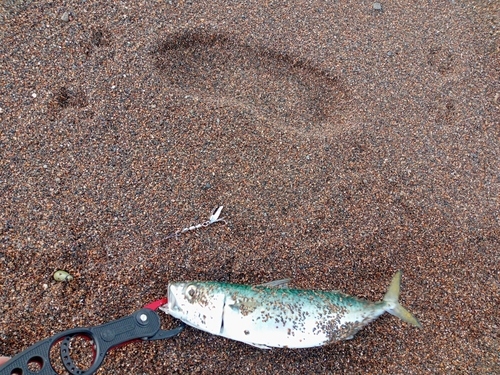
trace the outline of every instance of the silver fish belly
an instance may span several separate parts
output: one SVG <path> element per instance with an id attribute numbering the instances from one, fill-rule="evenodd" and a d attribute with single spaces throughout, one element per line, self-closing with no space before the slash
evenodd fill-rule
<path id="1" fill-rule="evenodd" d="M 401 274 L 399 270 L 394 277 L 384 299 L 378 302 L 372 302 L 347 295 L 337 291 L 328 292 L 324 291 L 273 288 L 265 285 L 253 286 L 213 282 L 183 282 L 170 284 L 168 290 L 168 304 L 161 307 L 162 310 L 196 328 L 218 335 L 262 348 L 282 347 L 295 348 L 305 348 L 325 345 L 338 341 L 352 338 L 359 330 L 384 313 L 388 312 L 420 328 L 420 323 L 398 302 Z"/>

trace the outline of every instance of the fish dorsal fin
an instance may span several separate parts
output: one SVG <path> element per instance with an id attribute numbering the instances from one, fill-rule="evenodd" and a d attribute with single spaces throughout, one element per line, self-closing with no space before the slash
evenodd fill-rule
<path id="1" fill-rule="evenodd" d="M 276 280 L 269 282 L 257 285 L 257 286 L 261 286 L 271 288 L 279 288 L 284 289 L 288 288 L 289 282 L 292 280 L 289 278 L 286 279 Z"/>

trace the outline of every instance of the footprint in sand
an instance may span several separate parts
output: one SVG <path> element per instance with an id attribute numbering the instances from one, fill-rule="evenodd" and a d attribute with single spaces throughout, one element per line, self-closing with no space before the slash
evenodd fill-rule
<path id="1" fill-rule="evenodd" d="M 173 86 L 188 94 L 200 96 L 208 100 L 222 101 L 246 106 L 269 123 L 287 129 L 310 133 L 327 134 L 333 130 L 342 128 L 342 120 L 347 94 L 338 78 L 304 60 L 296 59 L 289 55 L 269 49 L 247 45 L 226 34 L 196 29 L 166 36 L 154 52 L 157 67 Z"/>

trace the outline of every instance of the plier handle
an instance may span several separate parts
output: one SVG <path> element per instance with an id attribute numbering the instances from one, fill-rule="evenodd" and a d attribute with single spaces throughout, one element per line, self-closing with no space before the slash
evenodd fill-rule
<path id="1" fill-rule="evenodd" d="M 180 333 L 185 327 L 184 323 L 173 330 L 160 330 L 160 317 L 154 310 L 167 302 L 166 297 L 147 305 L 130 315 L 101 325 L 87 328 L 75 328 L 61 332 L 51 337 L 38 342 L 17 355 L 0 367 L 0 375 L 20 374 L 53 375 L 58 375 L 50 360 L 50 351 L 53 346 L 60 342 L 60 355 L 61 361 L 67 371 L 73 375 L 91 375 L 100 367 L 108 351 L 113 348 L 127 344 L 134 341 L 146 341 L 170 338 Z M 93 360 L 89 368 L 82 370 L 74 363 L 70 356 L 70 343 L 72 339 L 79 336 L 91 340 L 93 345 Z M 33 366 L 38 367 L 36 371 L 32 371 Z"/>

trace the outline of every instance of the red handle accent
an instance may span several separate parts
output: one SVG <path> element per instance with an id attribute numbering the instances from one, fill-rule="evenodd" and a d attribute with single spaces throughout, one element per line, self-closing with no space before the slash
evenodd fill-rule
<path id="1" fill-rule="evenodd" d="M 152 302 L 144 306 L 144 308 L 147 308 L 153 310 L 153 311 L 157 309 L 161 306 L 169 302 L 167 298 L 162 298 L 162 299 Z"/>

